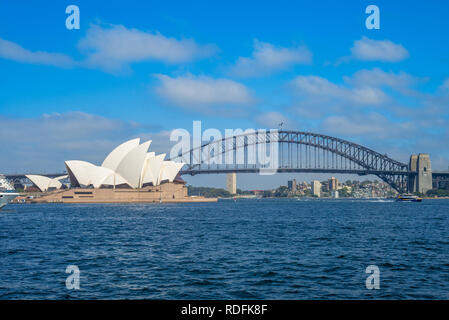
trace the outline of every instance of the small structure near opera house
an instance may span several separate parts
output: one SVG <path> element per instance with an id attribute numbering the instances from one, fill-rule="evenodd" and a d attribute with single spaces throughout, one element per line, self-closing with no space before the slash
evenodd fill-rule
<path id="1" fill-rule="evenodd" d="M 188 196 L 184 181 L 180 177 L 179 172 L 184 164 L 171 161 L 164 161 L 165 154 L 157 155 L 153 152 L 148 152 L 151 140 L 140 144 L 140 139 L 138 138 L 126 142 L 118 146 L 106 157 L 101 166 L 97 166 L 89 162 L 77 160 L 64 161 L 70 182 L 70 189 L 60 189 L 61 183 L 54 181 L 49 181 L 34 175 L 32 181 L 43 191 L 47 191 L 49 185 L 56 187 L 56 189 L 38 198 L 33 199 L 32 202 L 92 203 L 139 202 L 143 203 L 162 202 L 194 202 L 217 201 L 217 198 L 192 197 Z M 39 183 L 45 180 L 45 184 Z"/>

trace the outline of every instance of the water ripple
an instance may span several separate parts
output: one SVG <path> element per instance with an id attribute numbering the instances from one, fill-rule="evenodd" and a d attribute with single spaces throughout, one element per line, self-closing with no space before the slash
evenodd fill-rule
<path id="1" fill-rule="evenodd" d="M 393 202 L 363 201 L 301 201 L 286 199 L 272 200 L 255 200 L 221 201 L 214 203 L 127 205 L 102 204 L 88 205 L 77 204 L 73 205 L 9 205 L 0 215 L 0 299 L 277 299 L 447 299 L 449 290 L 449 200 L 427 200 L 420 204 L 413 205 Z M 81 269 L 80 290 L 72 291 L 65 289 L 65 268 L 70 264 L 76 265 Z M 366 267 L 372 264 L 379 266 L 381 273 L 381 290 L 369 290 L 365 289 Z"/>

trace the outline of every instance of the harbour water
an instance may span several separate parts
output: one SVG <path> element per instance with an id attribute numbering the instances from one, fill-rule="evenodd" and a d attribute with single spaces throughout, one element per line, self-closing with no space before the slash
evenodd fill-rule
<path id="1" fill-rule="evenodd" d="M 52 204 L 24 204 L 7 206 L 0 213 L 0 299 L 296 299 L 449 299 L 449 200 L 425 200 L 421 203 L 401 203 L 384 200 L 347 200 L 241 199 L 206 203 L 133 205 L 95 204 L 84 205 Z M 380 290 L 368 290 L 364 284 L 369 275 L 364 272 L 368 265 L 378 265 L 380 272 Z M 66 289 L 67 265 L 76 265 L 80 270 L 80 290 Z"/>

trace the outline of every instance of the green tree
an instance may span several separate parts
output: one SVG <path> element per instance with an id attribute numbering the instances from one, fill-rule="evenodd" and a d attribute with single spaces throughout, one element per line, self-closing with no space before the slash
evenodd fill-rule
<path id="1" fill-rule="evenodd" d="M 342 197 L 351 197 L 352 195 L 352 193 L 347 190 L 349 189 L 345 188 L 343 188 L 339 190 L 339 196 Z"/>
<path id="2" fill-rule="evenodd" d="M 436 197 L 434 196 L 441 197 L 449 197 L 449 190 L 439 189 L 432 189 L 427 191 L 426 195 L 430 197 Z"/>
<path id="3" fill-rule="evenodd" d="M 288 187 L 284 186 L 281 186 L 275 190 L 274 195 L 276 197 L 287 197 L 289 195 L 289 191 Z"/>
<path id="4" fill-rule="evenodd" d="M 221 197 L 222 198 L 230 197 L 232 196 L 228 191 L 221 188 L 200 187 L 198 187 L 188 186 L 188 195 L 191 196 L 203 196 L 207 198 Z"/>

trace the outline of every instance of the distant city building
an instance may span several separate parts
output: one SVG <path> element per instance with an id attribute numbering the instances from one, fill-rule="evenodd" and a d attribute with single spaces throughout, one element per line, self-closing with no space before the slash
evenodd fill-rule
<path id="1" fill-rule="evenodd" d="M 338 179 L 334 177 L 330 177 L 332 178 L 329 181 L 329 190 L 332 191 L 338 190 Z"/>
<path id="2" fill-rule="evenodd" d="M 319 181 L 315 180 L 313 180 L 311 184 L 312 186 L 312 194 L 315 196 L 320 197 L 321 193 L 321 183 Z"/>
<path id="3" fill-rule="evenodd" d="M 236 174 L 235 172 L 233 173 L 228 173 L 227 176 L 226 181 L 226 185 L 227 191 L 231 194 L 236 194 L 237 192 Z"/>
<path id="4" fill-rule="evenodd" d="M 265 191 L 263 190 L 250 190 L 250 192 L 254 194 L 256 196 L 263 196 L 263 195 Z"/>
<path id="5" fill-rule="evenodd" d="M 396 192 L 396 191 L 390 187 L 387 183 L 375 180 L 373 181 L 366 180 L 361 182 L 356 180 L 352 181 L 348 180 L 344 183 L 339 182 L 336 178 L 320 182 L 320 181 L 315 180 L 310 183 L 304 182 L 296 182 L 296 189 L 294 192 L 293 196 L 308 196 L 313 195 L 317 197 L 330 197 L 334 198 L 347 197 L 359 198 L 394 197 Z M 275 196 L 292 196 L 291 191 L 286 191 L 288 188 L 286 186 L 282 186 L 271 192 Z M 294 180 L 288 182 L 289 188 L 293 187 Z M 333 188 L 337 187 L 336 190 L 329 190 L 333 183 Z"/>
<path id="6" fill-rule="evenodd" d="M 294 179 L 289 181 L 288 182 L 288 189 L 291 191 L 296 191 L 297 187 L 296 179 Z"/>

